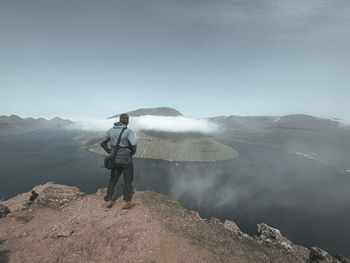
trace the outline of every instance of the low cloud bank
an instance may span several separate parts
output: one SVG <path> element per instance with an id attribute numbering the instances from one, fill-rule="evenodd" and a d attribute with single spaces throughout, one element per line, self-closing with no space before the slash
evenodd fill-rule
<path id="1" fill-rule="evenodd" d="M 206 119 L 196 119 L 179 116 L 178 117 L 154 116 L 146 115 L 148 116 L 134 117 L 130 117 L 130 124 L 127 126 L 136 131 L 141 130 L 148 130 L 168 132 L 176 132 L 180 133 L 193 132 L 209 133 L 217 131 L 217 124 L 215 124 L 211 121 Z M 112 125 L 120 119 L 114 118 L 112 119 L 108 119 L 88 121 L 82 121 L 76 122 L 66 127 L 72 129 L 80 129 L 86 131 L 105 131 L 114 126 Z"/>
<path id="2" fill-rule="evenodd" d="M 350 120 L 339 120 L 338 122 L 340 127 L 350 127 Z"/>

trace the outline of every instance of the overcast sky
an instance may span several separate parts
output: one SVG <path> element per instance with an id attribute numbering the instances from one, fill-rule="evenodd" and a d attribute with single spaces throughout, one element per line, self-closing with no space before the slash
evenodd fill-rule
<path id="1" fill-rule="evenodd" d="M 350 0 L 137 0 L 108 1 L 70 0 L 0 0 L 0 115 L 18 114 L 22 117 L 44 117 L 49 119 L 58 116 L 75 120 L 98 119 L 109 117 L 116 113 L 147 107 L 170 106 L 190 117 L 208 117 L 220 115 L 279 115 L 302 113 L 323 117 L 336 117 L 350 120 Z"/>

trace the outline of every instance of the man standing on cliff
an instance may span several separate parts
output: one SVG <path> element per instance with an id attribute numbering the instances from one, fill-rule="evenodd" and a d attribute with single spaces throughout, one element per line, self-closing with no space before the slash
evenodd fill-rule
<path id="1" fill-rule="evenodd" d="M 122 172 L 124 176 L 124 192 L 122 204 L 122 209 L 125 210 L 135 205 L 131 201 L 132 195 L 132 191 L 133 171 L 134 169 L 132 156 L 136 153 L 136 142 L 135 133 L 130 129 L 126 127 L 129 123 L 129 118 L 128 114 L 124 113 L 120 115 L 119 122 L 115 122 L 113 127 L 107 131 L 100 145 L 107 153 L 112 154 L 116 150 L 117 146 L 118 139 L 120 136 L 120 141 L 119 145 L 114 162 L 115 166 L 111 169 L 111 173 L 107 189 L 107 194 L 104 198 L 105 203 L 106 207 L 105 210 L 108 211 L 112 207 L 113 203 L 112 198 L 116 184 Z M 108 147 L 108 142 L 110 142 L 110 147 Z"/>

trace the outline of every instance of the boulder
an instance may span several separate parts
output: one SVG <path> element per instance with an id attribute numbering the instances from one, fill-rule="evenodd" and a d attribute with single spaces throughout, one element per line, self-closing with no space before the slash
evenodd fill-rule
<path id="1" fill-rule="evenodd" d="M 70 202 L 75 199 L 80 198 L 86 194 L 82 192 L 77 187 L 73 186 L 69 186 L 57 184 L 50 182 L 43 185 L 40 185 L 34 188 L 35 192 L 37 192 L 39 196 L 35 201 L 37 204 L 45 206 L 53 207 L 53 208 L 62 206 Z"/>
<path id="2" fill-rule="evenodd" d="M 8 207 L 1 204 L 0 205 L 0 218 L 3 218 L 7 216 L 7 214 L 9 214 L 11 212 L 9 208 Z"/>
<path id="3" fill-rule="evenodd" d="M 310 249 L 310 253 L 309 260 L 308 259 L 307 263 L 340 263 L 340 261 L 339 261 L 328 254 L 328 252 L 316 247 L 311 247 Z"/>
<path id="4" fill-rule="evenodd" d="M 279 230 L 269 226 L 263 223 L 257 225 L 257 231 L 258 239 L 265 242 L 270 243 L 272 243 L 280 246 L 288 250 L 292 250 L 292 242 L 282 236 Z"/>
<path id="5" fill-rule="evenodd" d="M 256 239 L 260 242 L 271 244 L 284 249 L 292 253 L 297 257 L 302 259 L 306 261 L 309 257 L 309 251 L 307 248 L 294 244 L 289 240 L 282 235 L 278 229 L 269 226 L 266 224 L 262 223 L 257 225 L 257 235 Z"/>
<path id="6" fill-rule="evenodd" d="M 241 235 L 242 233 L 239 228 L 236 224 L 235 222 L 229 220 L 225 220 L 224 223 L 224 227 L 232 232 L 236 235 Z"/>
<path id="7" fill-rule="evenodd" d="M 341 255 L 335 255 L 334 257 L 338 260 L 343 263 L 350 263 L 350 259 Z"/>
<path id="8" fill-rule="evenodd" d="M 285 238 L 282 236 L 279 230 L 269 226 L 263 223 L 259 224 L 257 224 L 257 233 L 259 238 L 263 239 L 267 239 L 284 241 Z"/>

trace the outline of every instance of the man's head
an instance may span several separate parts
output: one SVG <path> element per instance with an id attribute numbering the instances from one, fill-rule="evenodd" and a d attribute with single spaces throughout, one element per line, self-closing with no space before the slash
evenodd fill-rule
<path id="1" fill-rule="evenodd" d="M 124 124 L 127 125 L 129 124 L 129 115 L 125 113 L 124 113 L 120 115 L 119 122 Z"/>

